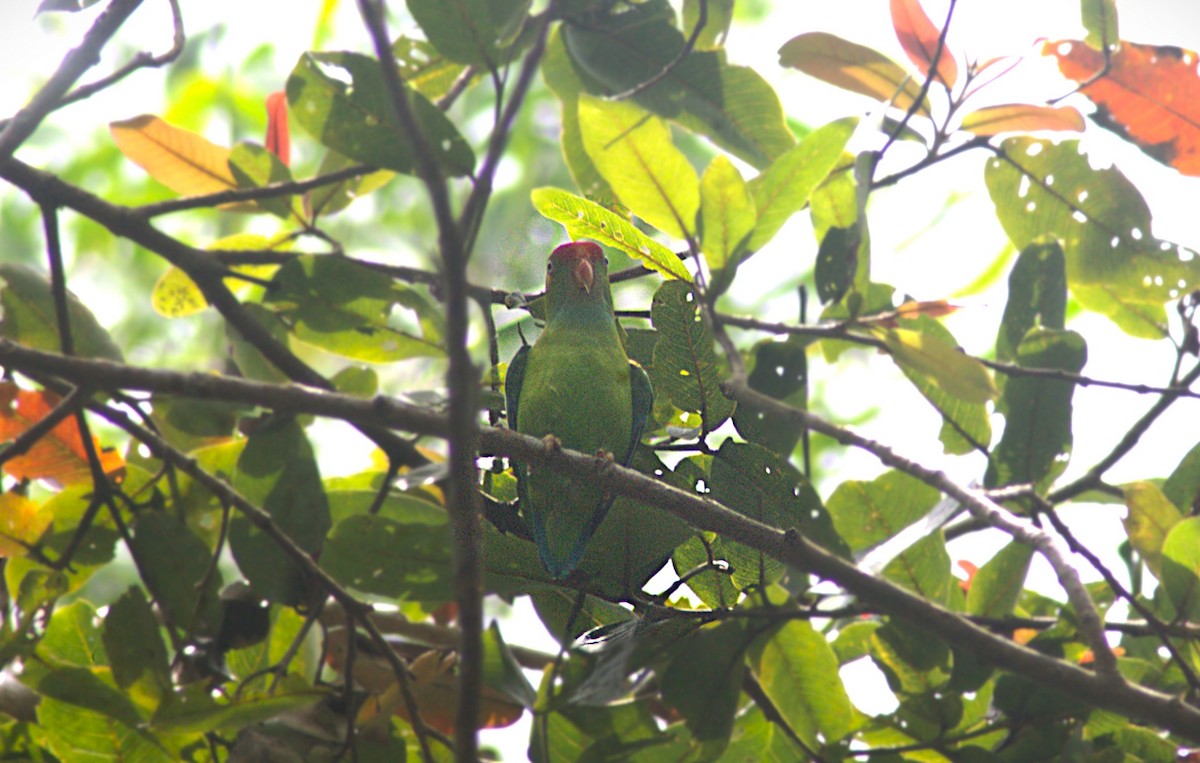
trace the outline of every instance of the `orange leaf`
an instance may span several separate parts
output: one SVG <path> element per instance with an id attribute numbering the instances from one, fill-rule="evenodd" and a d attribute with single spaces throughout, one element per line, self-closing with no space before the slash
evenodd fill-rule
<path id="1" fill-rule="evenodd" d="M 968 591 L 979 568 L 974 563 L 967 560 L 960 560 L 956 563 L 967 575 L 966 579 L 958 581 L 960 587 L 964 592 Z"/>
<path id="2" fill-rule="evenodd" d="M 266 105 L 268 116 L 267 131 L 265 139 L 265 147 L 277 156 L 285 166 L 290 164 L 290 138 L 287 108 L 286 93 L 282 91 L 278 91 L 269 95 L 266 100 Z"/>
<path id="3" fill-rule="evenodd" d="M 1093 650 L 1087 649 L 1078 657 L 1078 664 L 1082 665 L 1086 665 L 1094 663 L 1095 657 Z M 1111 650 L 1116 657 L 1122 657 L 1125 653 L 1125 649 L 1122 647 L 1115 647 Z"/>
<path id="4" fill-rule="evenodd" d="M 933 23 L 923 9 L 919 0 L 890 0 L 890 6 L 894 29 L 901 45 L 910 59 L 918 68 L 924 76 L 928 76 L 941 34 L 940 28 Z M 952 89 L 956 81 L 958 72 L 955 57 L 944 45 L 937 64 L 936 78 L 948 89 Z"/>
<path id="5" fill-rule="evenodd" d="M 1197 53 L 1175 47 L 1143 45 L 1123 41 L 1119 49 L 1111 54 L 1112 67 L 1107 74 L 1084 87 L 1081 91 L 1098 107 L 1093 117 L 1099 124 L 1116 132 L 1132 142 L 1153 158 L 1176 169 L 1185 175 L 1200 176 L 1200 79 L 1196 75 Z M 1081 41 L 1060 41 L 1044 43 L 1043 54 L 1056 56 L 1061 73 L 1077 82 L 1085 82 L 1104 69 L 1104 55 Z"/>
<path id="6" fill-rule="evenodd" d="M 127 120 L 110 123 L 110 130 L 119 149 L 125 156 L 140 166 L 156 180 L 181 195 L 202 195 L 235 189 L 239 187 L 229 167 L 230 150 L 212 143 L 197 133 L 173 126 L 153 115 L 143 115 Z"/>
<path id="7" fill-rule="evenodd" d="M 827 33 L 813 32 L 794 37 L 782 46 L 779 52 L 781 65 L 794 68 L 836 86 L 890 103 L 899 109 L 906 110 L 920 98 L 921 84 L 897 64 L 876 51 Z M 929 112 L 927 101 L 921 101 L 916 112 L 927 116 Z"/>
<path id="8" fill-rule="evenodd" d="M 1006 132 L 1030 132 L 1042 130 L 1065 131 L 1083 131 L 1085 127 L 1084 119 L 1077 110 L 1069 106 L 1056 107 L 1025 104 L 1009 104 L 982 108 L 963 117 L 961 125 L 963 129 L 980 136 L 992 136 Z"/>
<path id="9" fill-rule="evenodd" d="M 1019 644 L 1025 645 L 1032 641 L 1039 633 L 1038 629 L 1026 628 L 1019 628 L 1014 630 L 1012 635 L 1013 641 Z"/>
<path id="10" fill-rule="evenodd" d="M 41 536 L 51 520 L 49 514 L 40 512 L 38 505 L 23 496 L 13 492 L 0 494 L 0 557 L 19 557 L 25 555 L 27 546 L 34 544 Z"/>
<path id="11" fill-rule="evenodd" d="M 46 479 L 62 486 L 91 480 L 91 474 L 79 429 L 74 417 L 67 417 L 24 454 L 5 462 L 4 471 L 18 479 Z M 0 382 L 0 440 L 15 439 L 47 415 L 59 402 L 58 396 L 48 391 L 39 392 L 21 389 L 11 382 Z M 102 450 L 98 441 L 93 438 L 104 472 L 118 480 L 123 477 L 124 459 L 114 450 Z"/>

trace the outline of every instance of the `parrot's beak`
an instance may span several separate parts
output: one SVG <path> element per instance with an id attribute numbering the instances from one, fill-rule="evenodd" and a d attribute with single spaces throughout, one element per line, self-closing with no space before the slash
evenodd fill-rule
<path id="1" fill-rule="evenodd" d="M 585 259 L 579 259 L 575 265 L 573 273 L 576 281 L 586 293 L 590 293 L 594 284 L 594 270 L 591 262 Z"/>

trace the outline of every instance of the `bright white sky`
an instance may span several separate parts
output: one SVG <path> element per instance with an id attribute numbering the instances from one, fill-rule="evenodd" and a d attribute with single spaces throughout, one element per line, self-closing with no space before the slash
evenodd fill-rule
<path id="1" fill-rule="evenodd" d="M 921 300 L 954 297 L 1007 245 L 982 182 L 983 153 L 961 157 L 871 198 L 873 280 L 889 283 Z M 885 0 L 851 0 L 839 3 L 776 0 L 768 25 L 750 30 L 735 28 L 729 40 L 731 62 L 753 66 L 776 86 L 787 112 L 815 126 L 842 116 L 867 112 L 870 102 L 778 66 L 776 51 L 789 37 L 808 31 L 828 31 L 878 49 L 907 66 L 907 61 L 894 38 Z M 1051 64 L 1038 56 L 1037 39 L 1080 38 L 1079 3 L 1074 0 L 1012 0 L 984 3 L 960 1 L 949 41 L 950 48 L 978 60 L 1013 54 L 1029 57 L 1006 81 L 981 95 L 979 105 L 1019 100 L 1041 102 L 1070 90 Z M 943 456 L 936 436 L 939 423 L 884 359 L 866 354 L 817 383 L 838 418 L 853 419 L 868 409 L 880 412 L 863 430 L 966 482 L 983 472 L 979 459 Z M 0 0 L 0 115 L 13 113 L 81 35 L 96 13 L 33 18 L 36 0 Z M 186 25 L 194 33 L 222 20 L 228 22 L 220 47 L 205 56 L 242 55 L 257 46 L 269 29 L 282 82 L 298 54 L 310 47 L 319 0 L 282 3 L 236 0 L 183 1 Z M 1095 163 L 1116 162 L 1146 196 L 1155 216 L 1154 235 L 1200 249 L 1194 206 L 1200 194 L 1200 179 L 1182 177 L 1101 130 L 1091 127 L 1083 138 Z M 1165 384 L 1174 357 L 1169 344 L 1128 339 L 1103 319 L 1086 316 L 1071 326 L 1090 340 L 1086 374 L 1105 379 L 1152 384 Z M 1151 402 L 1132 393 L 1086 389 L 1075 397 L 1076 439 L 1070 474 L 1079 474 L 1111 448 L 1119 435 Z M 1119 4 L 1122 39 L 1200 49 L 1200 4 L 1189 0 L 1125 0 Z M 1200 401 L 1183 401 L 1147 435 L 1140 447 L 1109 474 L 1111 482 L 1166 476 L 1193 441 Z M 130 83 L 51 118 L 73 139 L 114 119 L 165 109 L 159 77 L 141 73 Z M 770 247 L 745 265 L 733 297 L 748 306 L 776 286 L 779 272 L 796 270 L 796 258 L 816 253 L 808 223 L 799 214 Z M 945 322 L 968 351 L 982 353 L 991 347 L 1004 303 L 1002 288 L 958 300 L 969 307 Z M 148 0 L 120 39 L 157 51 L 169 45 L 170 26 L 166 0 Z M 1093 512 L 1104 520 L 1077 522 L 1082 538 L 1105 550 L 1114 567 L 1118 509 L 1110 506 L 1073 509 L 1067 516 Z M 839 451 L 836 463 L 826 463 L 825 490 L 845 478 L 871 478 L 881 469 L 867 454 Z M 343 0 L 334 35 L 338 45 L 366 49 L 352 2 Z M 958 544 L 951 555 L 983 562 L 1000 543 L 994 539 Z M 767 304 L 765 318 L 794 319 L 795 299 L 785 294 Z M 1047 567 L 1036 569 L 1030 584 L 1052 595 L 1061 595 Z M 934 21 L 944 19 L 948 0 L 925 0 Z M 31 151 L 21 155 L 37 164 L 55 164 L 51 152 Z M 533 634 L 532 645 L 548 646 Z"/>

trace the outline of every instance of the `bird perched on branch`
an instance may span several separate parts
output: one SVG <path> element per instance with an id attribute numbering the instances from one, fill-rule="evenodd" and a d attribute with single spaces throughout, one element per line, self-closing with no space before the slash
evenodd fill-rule
<path id="1" fill-rule="evenodd" d="M 505 383 L 508 423 L 518 432 L 540 438 L 553 435 L 564 447 L 588 453 L 608 452 L 619 464 L 628 465 L 653 404 L 653 393 L 646 371 L 629 360 L 615 316 L 608 277 L 608 263 L 599 244 L 584 241 L 565 244 L 553 250 L 546 267 L 546 325 L 534 345 L 520 348 L 509 367 Z M 547 571 L 555 578 L 564 578 L 578 565 L 587 543 L 604 518 L 613 500 L 600 486 L 573 479 L 544 468 L 514 462 L 521 509 Z"/>

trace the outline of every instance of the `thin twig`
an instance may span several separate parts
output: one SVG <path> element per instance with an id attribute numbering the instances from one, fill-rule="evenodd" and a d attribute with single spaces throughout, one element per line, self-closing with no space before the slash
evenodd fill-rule
<path id="1" fill-rule="evenodd" d="M 230 203 L 261 200 L 301 194 L 311 190 L 377 172 L 377 168 L 364 165 L 355 165 L 302 181 L 277 182 L 253 188 L 235 189 L 197 196 L 186 197 L 134 207 L 133 211 L 147 219 L 165 214 L 201 208 L 210 208 Z"/>

